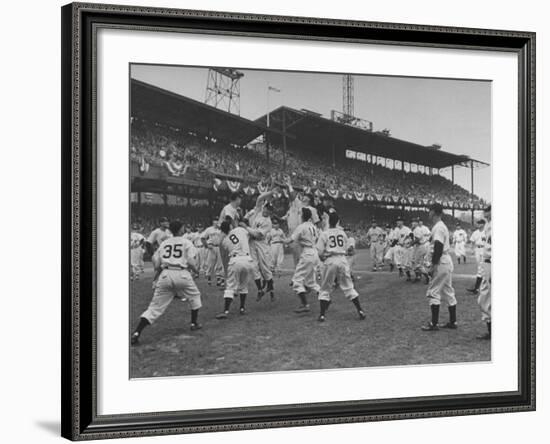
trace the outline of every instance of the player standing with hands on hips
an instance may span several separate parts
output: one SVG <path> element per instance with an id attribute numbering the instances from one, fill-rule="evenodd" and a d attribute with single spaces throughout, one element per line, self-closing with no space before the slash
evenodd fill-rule
<path id="1" fill-rule="evenodd" d="M 457 302 L 454 289 L 452 285 L 452 273 L 454 268 L 452 259 L 449 253 L 450 247 L 449 232 L 442 220 L 443 206 L 438 203 L 434 203 L 430 208 L 430 217 L 434 224 L 431 233 L 431 241 L 433 249 L 431 269 L 429 273 L 431 278 L 427 292 L 431 313 L 431 322 L 421 327 L 423 331 L 435 331 L 439 330 L 439 311 L 442 297 L 446 299 L 448 305 L 449 317 L 449 322 L 441 327 L 444 328 L 457 329 L 456 312 L 456 308 Z"/>
<path id="2" fill-rule="evenodd" d="M 201 307 L 201 295 L 189 271 L 196 272 L 195 263 L 196 249 L 190 241 L 182 236 L 182 223 L 177 220 L 169 224 L 170 231 L 173 235 L 162 242 L 152 258 L 156 274 L 153 297 L 147 309 L 141 316 L 138 324 L 131 338 L 131 345 L 138 344 L 141 333 L 144 328 L 151 324 L 162 315 L 174 298 L 189 301 L 191 309 L 191 331 L 197 330 L 202 327 L 198 322 L 198 314 Z"/>

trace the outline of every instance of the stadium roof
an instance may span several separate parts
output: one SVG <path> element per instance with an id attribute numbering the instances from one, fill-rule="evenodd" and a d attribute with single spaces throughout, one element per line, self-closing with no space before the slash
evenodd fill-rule
<path id="1" fill-rule="evenodd" d="M 255 122 L 170 91 L 133 79 L 131 79 L 131 116 L 154 122 L 159 122 L 174 128 L 186 129 L 200 135 L 206 135 L 210 134 L 215 138 L 222 141 L 243 146 L 265 132 L 276 133 L 276 129 L 269 129 L 260 122 Z"/>
<path id="2" fill-rule="evenodd" d="M 288 147 L 332 154 L 333 146 L 337 153 L 348 149 L 382 157 L 440 169 L 455 165 L 480 167 L 487 166 L 485 162 L 477 161 L 465 155 L 458 155 L 430 147 L 402 140 L 379 133 L 366 130 L 322 117 L 322 115 L 305 110 L 298 110 L 282 106 L 270 112 L 270 128 L 282 130 L 283 114 L 285 112 L 285 128 L 295 136 L 295 140 L 287 140 Z M 272 136 L 271 141 L 276 144 L 282 145 L 282 131 Z M 260 124 L 265 125 L 266 121 L 265 115 L 255 121 Z"/>

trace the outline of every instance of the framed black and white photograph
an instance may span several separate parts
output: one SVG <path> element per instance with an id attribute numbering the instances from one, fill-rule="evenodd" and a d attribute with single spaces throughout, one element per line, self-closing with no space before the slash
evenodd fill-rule
<path id="1" fill-rule="evenodd" d="M 535 296 L 534 277 L 535 215 L 534 32 L 491 30 L 75 3 L 62 8 L 62 177 L 63 181 L 62 436 L 75 440 L 522 411 L 535 409 Z"/>

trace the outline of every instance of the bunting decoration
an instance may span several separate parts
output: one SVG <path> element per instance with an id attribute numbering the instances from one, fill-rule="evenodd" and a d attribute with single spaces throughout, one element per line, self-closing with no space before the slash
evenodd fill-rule
<path id="1" fill-rule="evenodd" d="M 239 189 L 241 184 L 237 181 L 233 181 L 227 180 L 226 182 L 231 192 L 237 192 Z"/>
<path id="2" fill-rule="evenodd" d="M 269 190 L 269 186 L 266 184 L 264 185 L 260 180 L 257 185 L 258 190 L 260 193 L 264 193 L 268 191 Z"/>
<path id="3" fill-rule="evenodd" d="M 250 186 L 246 186 L 243 190 L 246 195 L 251 196 L 255 194 L 256 192 L 255 188 L 254 188 Z"/>
<path id="4" fill-rule="evenodd" d="M 359 192 L 355 191 L 354 194 L 357 201 L 362 202 L 365 198 L 365 193 L 363 192 Z"/>
<path id="5" fill-rule="evenodd" d="M 346 191 L 342 194 L 342 197 L 346 200 L 350 200 L 354 197 L 353 196 L 350 192 Z"/>
<path id="6" fill-rule="evenodd" d="M 314 191 L 315 196 L 320 197 L 322 197 L 326 194 L 324 193 L 319 189 L 316 189 L 315 193 Z"/>
<path id="7" fill-rule="evenodd" d="M 187 169 L 187 166 L 183 164 L 179 161 L 165 161 L 165 165 L 168 170 L 172 176 L 182 176 L 186 173 Z"/>
<path id="8" fill-rule="evenodd" d="M 326 190 L 329 196 L 334 199 L 338 198 L 339 194 L 338 190 L 334 189 L 328 189 Z"/>

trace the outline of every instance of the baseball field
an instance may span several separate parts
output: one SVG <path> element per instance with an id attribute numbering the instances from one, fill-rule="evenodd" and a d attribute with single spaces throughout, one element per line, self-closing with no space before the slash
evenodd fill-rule
<path id="1" fill-rule="evenodd" d="M 238 300 L 234 301 L 230 318 L 218 321 L 215 317 L 223 308 L 223 291 L 213 286 L 208 286 L 204 277 L 195 280 L 202 294 L 203 307 L 199 313 L 203 329 L 193 332 L 189 330 L 190 308 L 186 302 L 174 300 L 165 313 L 155 324 L 145 329 L 140 339 L 140 344 L 130 348 L 130 377 L 135 378 L 339 368 L 489 361 L 491 357 L 491 341 L 476 341 L 476 334 L 485 332 L 476 301 L 476 297 L 465 290 L 473 285 L 476 268 L 474 258 L 469 255 L 467 264 L 455 265 L 453 281 L 458 302 L 458 329 L 424 333 L 419 327 L 430 319 L 425 295 L 427 286 L 423 283 L 408 283 L 395 272 L 384 271 L 372 272 L 367 250 L 358 250 L 354 268 L 355 282 L 367 318 L 360 322 L 351 303 L 345 299 L 340 290 L 334 292 L 333 301 L 324 323 L 317 322 L 318 302 L 313 294 L 309 295 L 312 312 L 299 315 L 293 312 L 299 302 L 289 285 L 293 268 L 291 256 L 286 255 L 281 276 L 275 280 L 275 299 L 272 303 L 267 295 L 257 303 L 255 285 L 250 286 L 246 315 L 238 315 Z M 139 316 L 147 307 L 151 297 L 152 266 L 147 262 L 145 272 L 138 281 L 131 282 L 130 307 L 130 330 L 134 328 Z M 448 316 L 446 306 L 442 304 L 440 323 L 446 323 Z"/>

